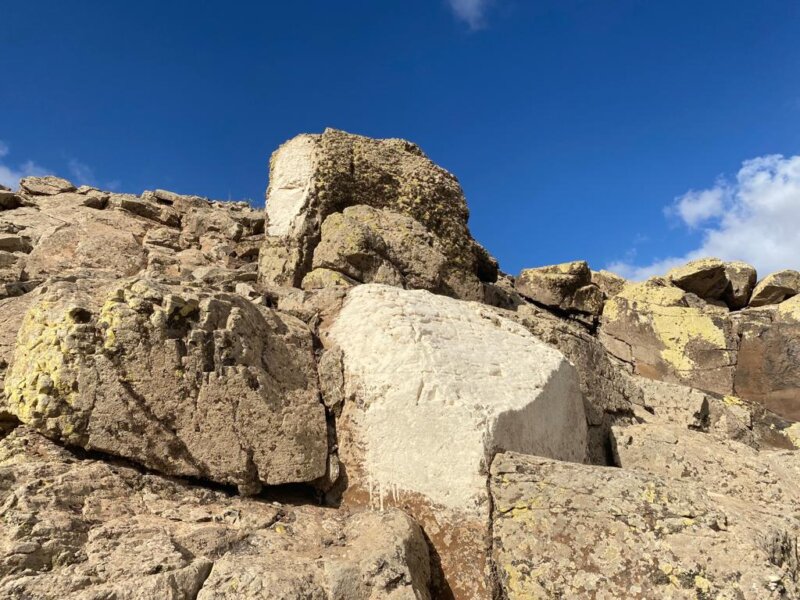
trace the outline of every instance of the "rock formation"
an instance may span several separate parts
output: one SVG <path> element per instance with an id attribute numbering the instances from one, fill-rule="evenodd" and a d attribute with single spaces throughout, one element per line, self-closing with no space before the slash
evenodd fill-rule
<path id="1" fill-rule="evenodd" d="M 511 600 L 579 598 L 674 598 L 747 600 L 800 598 L 798 475 L 800 471 L 800 273 L 785 270 L 759 279 L 753 266 L 711 258 L 696 260 L 645 282 L 630 282 L 581 261 L 523 269 L 517 278 L 506 274 L 469 233 L 467 204 L 457 179 L 404 140 L 379 140 L 328 130 L 288 140 L 272 157 L 265 215 L 247 205 L 157 190 L 135 195 L 102 191 L 54 177 L 25 177 L 17 190 L 0 189 L 0 598 L 49 599 Z"/>

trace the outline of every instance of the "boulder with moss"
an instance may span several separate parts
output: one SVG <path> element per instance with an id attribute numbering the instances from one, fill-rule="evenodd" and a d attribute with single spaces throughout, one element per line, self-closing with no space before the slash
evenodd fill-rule
<path id="1" fill-rule="evenodd" d="M 305 275 L 312 270 L 315 250 L 321 239 L 325 220 L 335 213 L 340 213 L 350 206 L 364 205 L 377 209 L 385 209 L 411 218 L 438 240 L 438 246 L 451 268 L 482 281 L 493 282 L 497 277 L 497 264 L 472 237 L 467 226 L 468 211 L 462 190 L 455 177 L 429 160 L 417 146 L 407 141 L 395 139 L 376 140 L 329 129 L 320 135 L 301 135 L 287 142 L 274 153 L 270 165 L 270 184 L 267 194 L 267 237 L 261 249 L 259 272 L 261 280 L 266 283 L 299 287 Z"/>

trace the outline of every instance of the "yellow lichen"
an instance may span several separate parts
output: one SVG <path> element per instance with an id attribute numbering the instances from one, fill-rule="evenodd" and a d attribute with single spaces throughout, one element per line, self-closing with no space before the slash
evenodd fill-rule
<path id="1" fill-rule="evenodd" d="M 723 401 L 726 405 L 731 406 L 742 406 L 745 404 L 740 397 L 729 395 L 723 396 Z"/>

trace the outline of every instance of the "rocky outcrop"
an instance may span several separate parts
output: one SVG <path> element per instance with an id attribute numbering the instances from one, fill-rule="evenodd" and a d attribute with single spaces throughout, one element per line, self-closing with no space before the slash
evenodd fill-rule
<path id="1" fill-rule="evenodd" d="M 584 313 L 596 316 L 601 313 L 603 306 L 603 293 L 599 287 L 592 282 L 592 275 L 587 263 L 583 260 L 562 264 L 523 270 L 516 279 L 515 288 L 520 294 L 541 305 L 566 311 Z"/>
<path id="2" fill-rule="evenodd" d="M 399 510 L 354 513 L 299 505 L 237 498 L 223 492 L 185 484 L 136 470 L 128 465 L 71 454 L 29 430 L 20 428 L 0 442 L 0 506 L 4 507 L 0 532 L 0 597 L 48 600 L 68 598 L 130 598 L 179 600 L 337 598 L 352 600 L 428 600 L 429 553 L 421 529 Z"/>
<path id="3" fill-rule="evenodd" d="M 127 458 L 166 474 L 196 477 L 238 486 L 245 493 L 257 492 L 262 485 L 314 481 L 326 472 L 327 441 L 324 410 L 319 398 L 311 335 L 304 324 L 291 317 L 254 304 L 234 294 L 210 293 L 138 279 L 123 281 L 52 282 L 40 287 L 19 331 L 16 348 L 5 381 L 7 409 L 21 421 L 64 443 Z"/>
<path id="4" fill-rule="evenodd" d="M 525 270 L 516 278 L 506 275 L 468 233 L 466 200 L 457 181 L 407 141 L 370 139 L 329 130 L 292 139 L 273 154 L 266 217 L 243 203 L 221 203 L 158 189 L 137 195 L 108 192 L 53 177 L 24 179 L 18 190 L 0 190 L 0 598 L 69 598 L 425 600 L 565 598 L 726 598 L 732 600 L 800 597 L 797 553 L 800 417 L 800 288 L 795 271 L 770 275 L 757 285 L 755 268 L 706 258 L 639 284 L 577 262 Z"/>
<path id="5" fill-rule="evenodd" d="M 367 285 L 351 289 L 339 315 L 327 331 L 327 340 L 342 351 L 345 402 L 337 426 L 340 456 L 347 473 L 345 504 L 405 507 L 422 525 L 440 557 L 446 583 L 457 598 L 485 598 L 492 590 L 491 570 L 486 553 L 491 505 L 487 494 L 486 471 L 495 452 L 512 450 L 580 462 L 586 454 L 586 424 L 576 371 L 560 353 L 536 340 L 526 329 L 477 304 L 461 302 L 423 292 L 411 292 L 385 286 Z"/>
<path id="6" fill-rule="evenodd" d="M 733 394 L 734 367 L 736 363 L 737 341 L 727 309 L 709 304 L 663 280 L 654 279 L 643 283 L 626 285 L 621 292 L 607 301 L 603 310 L 600 337 L 609 352 L 632 366 L 635 372 L 650 378 L 679 383 L 723 394 Z"/>
<path id="7" fill-rule="evenodd" d="M 313 268 L 315 250 L 323 234 L 323 223 L 333 214 L 340 213 L 350 206 L 363 205 L 404 215 L 416 222 L 416 226 L 404 225 L 414 230 L 424 229 L 438 241 L 438 248 L 447 260 L 449 270 L 479 286 L 481 281 L 495 281 L 498 266 L 472 238 L 467 227 L 468 211 L 461 188 L 454 176 L 434 164 L 414 144 L 398 139 L 376 140 L 329 129 L 320 135 L 303 135 L 290 140 L 275 152 L 270 162 L 270 184 L 267 194 L 267 238 L 261 250 L 259 273 L 261 280 L 266 283 L 299 287 L 303 279 Z M 361 239 L 369 247 L 367 254 L 381 254 L 380 241 Z M 426 233 L 409 230 L 411 247 Z"/>

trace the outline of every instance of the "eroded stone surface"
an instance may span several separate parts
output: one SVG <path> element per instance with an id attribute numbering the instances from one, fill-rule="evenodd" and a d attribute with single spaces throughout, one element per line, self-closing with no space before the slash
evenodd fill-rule
<path id="1" fill-rule="evenodd" d="M 726 274 L 726 265 L 721 260 L 714 258 L 705 258 L 691 261 L 685 265 L 672 269 L 667 275 L 668 279 L 676 286 L 687 292 L 692 293 L 705 300 L 721 298 L 729 283 Z"/>
<path id="2" fill-rule="evenodd" d="M 273 154 L 270 167 L 270 186 L 267 193 L 267 238 L 261 250 L 259 274 L 265 283 L 300 286 L 303 277 L 310 271 L 314 249 L 319 241 L 323 222 L 328 216 L 356 204 L 390 210 L 411 217 L 439 239 L 443 253 L 454 267 L 473 274 L 483 281 L 493 281 L 497 275 L 497 265 L 472 238 L 467 227 L 468 212 L 461 188 L 456 178 L 430 161 L 417 146 L 402 139 L 375 140 L 330 129 L 319 135 L 301 135 L 287 142 Z"/>
<path id="3" fill-rule="evenodd" d="M 486 471 L 495 451 L 513 450 L 581 462 L 586 454 L 586 420 L 576 371 L 559 352 L 542 344 L 523 327 L 478 304 L 461 302 L 428 293 L 371 284 L 351 288 L 342 310 L 328 331 L 328 343 L 338 345 L 343 355 L 346 401 L 337 425 L 340 455 L 349 478 L 344 502 L 355 504 L 367 503 L 375 507 L 404 506 L 421 522 L 440 556 L 445 577 L 456 598 L 485 598 L 491 591 L 491 576 L 485 553 L 490 505 L 486 485 Z"/>
<path id="4" fill-rule="evenodd" d="M 733 393 L 733 382 L 738 344 L 727 309 L 708 304 L 696 297 L 662 280 L 653 279 L 643 283 L 629 284 L 618 294 L 607 301 L 603 311 L 600 339 L 611 353 L 631 365 L 637 373 L 653 379 L 676 382 L 726 395 Z"/>
<path id="5" fill-rule="evenodd" d="M 587 313 L 593 315 L 599 315 L 603 307 L 603 294 L 599 287 L 593 283 L 590 269 L 585 261 L 575 261 L 573 262 L 522 270 L 516 280 L 515 287 L 518 292 L 536 302 L 543 305 L 563 310 Z"/>
<path id="6" fill-rule="evenodd" d="M 143 473 L 122 464 L 78 458 L 29 430 L 19 428 L 0 443 L 0 504 L 3 508 L 0 532 L 0 595 L 4 598 L 33 598 L 41 600 L 105 598 L 191 600 L 231 599 L 242 600 L 295 600 L 299 598 L 355 600 L 428 600 L 429 556 L 421 530 L 409 517 L 397 510 L 358 513 L 245 499 Z"/>
<path id="7" fill-rule="evenodd" d="M 14 358 L 5 379 L 7 409 L 22 421 L 65 443 L 125 457 L 167 474 L 200 477 L 217 482 L 238 485 L 243 492 L 257 491 L 260 485 L 310 481 L 324 475 L 327 451 L 324 409 L 320 403 L 311 335 L 305 325 L 289 316 L 256 305 L 235 294 L 211 293 L 139 279 L 114 282 L 85 280 L 53 282 L 40 287 L 19 331 Z"/>
<path id="8" fill-rule="evenodd" d="M 493 555 L 505 597 L 514 600 L 533 598 L 592 598 L 612 600 L 618 598 L 661 598 L 686 599 L 711 598 L 747 600 L 789 598 L 798 596 L 796 547 L 798 531 L 796 519 L 779 511 L 769 512 L 738 499 L 715 493 L 704 485 L 688 480 L 669 479 L 642 472 L 584 466 L 510 453 L 498 455 L 492 465 L 491 489 L 494 502 Z"/>

